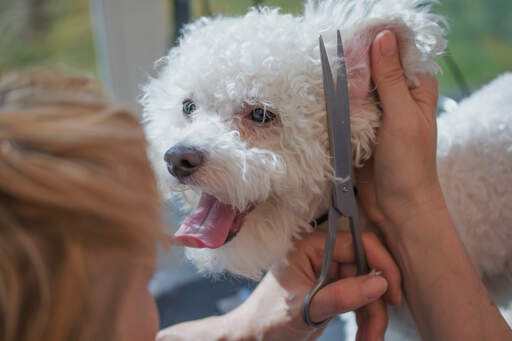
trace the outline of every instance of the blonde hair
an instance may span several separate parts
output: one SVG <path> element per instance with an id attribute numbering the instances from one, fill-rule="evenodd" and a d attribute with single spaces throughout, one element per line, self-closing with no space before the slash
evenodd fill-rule
<path id="1" fill-rule="evenodd" d="M 128 276 L 133 262 L 153 262 L 155 244 L 160 235 L 161 228 L 157 191 L 153 174 L 146 156 L 144 135 L 138 122 L 127 110 L 110 103 L 96 82 L 88 78 L 62 75 L 40 70 L 10 76 L 0 81 L 0 339 L 6 341 L 45 340 L 59 341 L 82 340 L 111 340 L 114 336 L 116 311 L 124 283 L 122 275 Z M 104 284 L 101 274 L 101 257 L 108 258 L 113 255 L 118 256 L 119 267 L 108 288 Z M 112 298 L 102 303 L 94 300 L 100 289 Z"/>

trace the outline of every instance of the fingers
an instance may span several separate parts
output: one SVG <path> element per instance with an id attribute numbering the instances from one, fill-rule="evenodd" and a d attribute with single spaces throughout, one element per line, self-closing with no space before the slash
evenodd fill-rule
<path id="1" fill-rule="evenodd" d="M 358 327 L 358 330 L 356 338 L 357 341 L 374 341 L 383 340 L 388 323 L 388 317 L 385 303 L 380 299 L 366 306 L 361 308 L 356 311 L 356 319 Z"/>
<path id="2" fill-rule="evenodd" d="M 400 305 L 401 301 L 401 277 L 399 269 L 391 256 L 382 244 L 375 234 L 366 232 L 362 234 L 362 238 L 368 263 L 371 269 L 375 269 L 381 272 L 383 277 L 385 277 L 389 285 L 389 289 L 384 298 L 389 303 L 395 305 Z M 307 237 L 298 244 L 298 249 L 303 248 L 316 273 L 320 272 L 323 257 L 325 238 L 326 234 L 322 232 L 316 232 Z M 351 234 L 348 232 L 338 232 L 333 255 L 333 262 L 344 264 L 355 262 L 355 252 L 353 247 Z"/>
<path id="3" fill-rule="evenodd" d="M 382 297 L 383 300 L 388 304 L 396 306 L 400 304 L 402 295 L 401 289 L 397 295 L 392 286 L 388 280 L 388 289 Z M 357 276 L 357 268 L 356 264 L 340 264 L 338 272 L 339 274 L 339 278 L 353 277 Z M 379 271 L 371 270 L 375 273 L 383 277 L 383 273 Z"/>
<path id="4" fill-rule="evenodd" d="M 381 272 L 383 277 L 388 281 L 389 287 L 384 296 L 385 301 L 393 305 L 400 305 L 402 297 L 401 286 L 401 276 L 400 271 L 394 260 L 374 233 L 366 232 L 362 234 L 362 238 L 368 264 L 370 268 Z M 344 245 L 344 250 L 338 247 L 338 242 L 332 258 L 339 263 L 351 263 L 355 262 L 355 254 L 350 233 L 346 232 L 340 237 L 340 245 Z M 343 269 L 347 264 L 340 264 Z M 338 233 L 340 236 L 342 233 Z"/>
<path id="5" fill-rule="evenodd" d="M 384 113 L 389 112 L 407 114 L 409 110 L 403 110 L 408 108 L 412 101 L 401 64 L 396 36 L 390 30 L 386 30 L 378 34 L 372 45 L 371 52 L 371 72 L 373 81 L 377 89 Z"/>
<path id="6" fill-rule="evenodd" d="M 401 304 L 402 295 L 401 286 L 401 276 L 400 271 L 393 258 L 388 252 L 375 234 L 371 233 L 363 233 L 362 237 L 369 267 L 378 271 L 382 272 L 382 274 L 387 280 L 389 284 L 389 289 L 384 296 L 384 299 L 391 304 L 397 306 Z"/>
<path id="7" fill-rule="evenodd" d="M 385 278 L 374 274 L 370 274 L 362 276 L 346 278 L 332 283 L 321 289 L 313 299 L 310 308 L 310 316 L 312 320 L 318 322 L 326 319 L 338 314 L 357 309 L 370 303 L 381 297 L 387 291 L 388 284 Z"/>

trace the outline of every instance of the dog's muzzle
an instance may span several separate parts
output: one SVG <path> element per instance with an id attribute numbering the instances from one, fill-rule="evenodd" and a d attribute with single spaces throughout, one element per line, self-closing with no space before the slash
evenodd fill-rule
<path id="1" fill-rule="evenodd" d="M 170 173 L 177 178 L 181 180 L 190 176 L 197 171 L 202 164 L 204 160 L 204 156 L 203 152 L 194 147 L 180 144 L 177 144 L 168 150 L 164 155 L 164 159 L 167 164 L 167 168 Z"/>

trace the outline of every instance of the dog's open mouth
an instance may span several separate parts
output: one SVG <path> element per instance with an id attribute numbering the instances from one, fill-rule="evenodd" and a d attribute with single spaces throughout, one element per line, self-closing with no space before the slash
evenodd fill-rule
<path id="1" fill-rule="evenodd" d="M 174 236 L 181 244 L 189 247 L 200 248 L 210 248 L 214 249 L 223 245 L 229 241 L 239 232 L 246 215 L 251 212 L 254 206 L 251 206 L 243 211 L 240 211 L 231 205 L 222 203 L 212 195 L 203 192 L 196 208 L 183 222 Z"/>

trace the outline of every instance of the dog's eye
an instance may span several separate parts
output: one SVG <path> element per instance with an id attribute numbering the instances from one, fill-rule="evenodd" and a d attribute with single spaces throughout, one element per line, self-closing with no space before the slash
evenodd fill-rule
<path id="1" fill-rule="evenodd" d="M 186 116 L 190 116 L 196 109 L 196 107 L 195 103 L 190 100 L 185 100 L 184 102 L 183 100 L 183 105 L 182 110 L 184 115 Z"/>
<path id="2" fill-rule="evenodd" d="M 249 118 L 254 121 L 260 123 L 266 123 L 272 121 L 276 118 L 275 114 L 269 111 L 262 108 L 254 108 L 249 114 Z"/>

